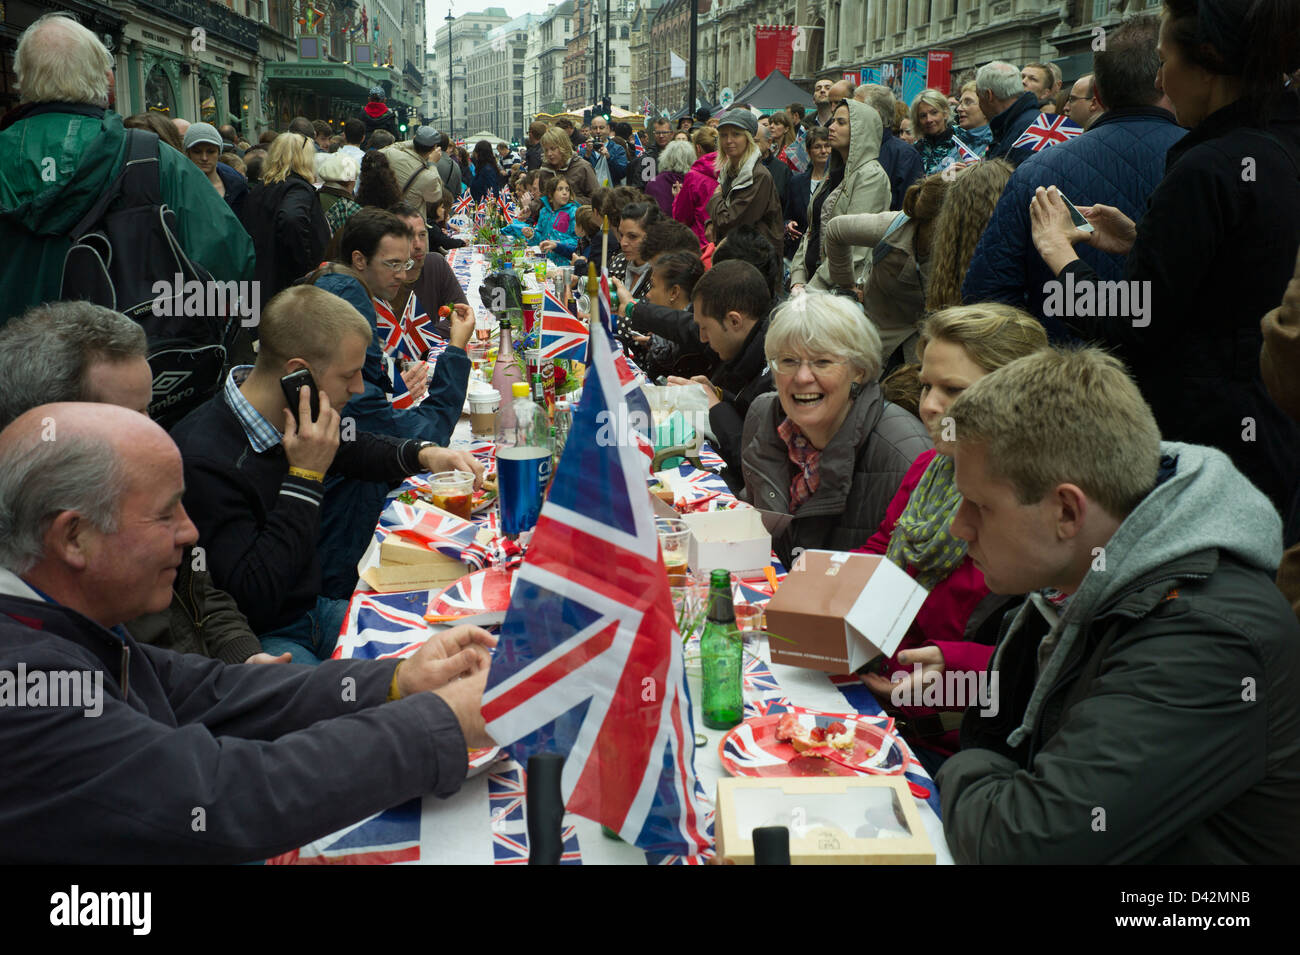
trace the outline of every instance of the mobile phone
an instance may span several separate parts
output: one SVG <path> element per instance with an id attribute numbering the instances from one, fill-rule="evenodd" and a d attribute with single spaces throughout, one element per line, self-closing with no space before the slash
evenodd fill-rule
<path id="1" fill-rule="evenodd" d="M 1086 232 L 1090 233 L 1095 231 L 1091 224 L 1065 195 L 1057 190 L 1061 198 L 1069 211 L 1073 225 L 1080 230 Z"/>
<path id="2" fill-rule="evenodd" d="M 313 422 L 318 418 L 320 413 L 318 388 L 309 370 L 304 368 L 282 377 L 280 383 L 283 392 L 293 414 L 297 417 L 299 406 L 299 393 L 301 388 L 305 387 L 309 389 L 311 418 Z"/>

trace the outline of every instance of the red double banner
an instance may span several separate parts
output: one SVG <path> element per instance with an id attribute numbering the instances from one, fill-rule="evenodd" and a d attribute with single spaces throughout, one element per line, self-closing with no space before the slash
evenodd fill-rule
<path id="1" fill-rule="evenodd" d="M 756 29 L 755 52 L 755 75 L 760 78 L 765 78 L 774 70 L 779 70 L 788 77 L 792 71 L 794 45 L 798 27 L 794 26 L 768 26 L 758 25 Z"/>
<path id="2" fill-rule="evenodd" d="M 952 53 L 948 51 L 930 51 L 927 55 L 927 75 L 926 84 L 927 88 L 937 89 L 946 95 L 951 94 L 950 83 L 950 78 L 952 59 Z"/>

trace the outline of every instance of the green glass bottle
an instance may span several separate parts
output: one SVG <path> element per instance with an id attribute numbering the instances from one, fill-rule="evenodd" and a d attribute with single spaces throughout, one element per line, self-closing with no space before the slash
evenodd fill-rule
<path id="1" fill-rule="evenodd" d="M 730 571 L 718 569 L 711 572 L 706 623 L 700 646 L 702 666 L 703 692 L 702 708 L 704 726 L 714 729 L 727 729 L 741 722 L 743 715 L 742 673 L 743 646 L 735 630 Z"/>

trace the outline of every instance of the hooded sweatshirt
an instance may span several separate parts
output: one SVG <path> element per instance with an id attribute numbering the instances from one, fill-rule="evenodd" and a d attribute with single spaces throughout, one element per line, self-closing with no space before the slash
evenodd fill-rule
<path id="1" fill-rule="evenodd" d="M 705 225 L 708 220 L 707 204 L 717 187 L 718 177 L 716 169 L 716 150 L 698 157 L 683 179 L 682 187 L 673 202 L 672 211 L 673 218 L 691 227 L 702 245 L 706 242 Z"/>
<path id="2" fill-rule="evenodd" d="M 889 210 L 891 203 L 891 184 L 887 173 L 878 160 L 883 126 L 875 109 L 851 99 L 847 103 L 850 116 L 850 140 L 847 160 L 842 160 L 838 151 L 832 151 L 827 170 L 827 180 L 815 195 L 809 210 L 808 227 L 793 260 L 790 280 L 792 285 L 801 284 L 813 289 L 828 290 L 834 287 L 829 275 L 829 265 L 824 255 L 823 229 L 832 218 L 847 214 L 874 213 Z M 856 285 L 864 280 L 870 265 L 871 249 L 863 245 L 853 250 L 853 267 Z"/>
<path id="3" fill-rule="evenodd" d="M 999 712 L 967 711 L 962 731 L 963 748 L 939 773 L 945 832 L 958 862 L 1262 862 L 1300 858 L 1300 701 L 1291 688 L 1300 676 L 1300 626 L 1270 581 L 1281 554 L 1281 523 L 1267 499 L 1236 470 L 1224 453 L 1203 446 L 1162 443 L 1162 479 L 1116 530 L 1059 616 L 1035 593 L 1013 617 L 990 665 Z M 1105 835 L 1095 826 L 1098 806 L 1106 811 Z"/>

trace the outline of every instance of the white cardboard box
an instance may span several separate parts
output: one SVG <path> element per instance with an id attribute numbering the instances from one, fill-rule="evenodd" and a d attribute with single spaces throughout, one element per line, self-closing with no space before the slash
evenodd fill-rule
<path id="1" fill-rule="evenodd" d="M 771 538 L 763 523 L 760 513 L 752 508 L 739 508 L 732 510 L 689 513 L 682 517 L 692 532 L 689 563 L 694 572 L 706 572 L 715 569 L 726 569 L 733 572 L 760 571 L 771 562 Z"/>

